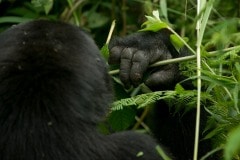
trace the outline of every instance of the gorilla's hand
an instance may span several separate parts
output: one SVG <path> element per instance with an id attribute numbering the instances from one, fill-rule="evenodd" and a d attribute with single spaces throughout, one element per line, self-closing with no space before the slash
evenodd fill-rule
<path id="1" fill-rule="evenodd" d="M 173 84 L 179 77 L 178 64 L 171 64 L 155 68 L 151 71 L 149 76 L 147 76 L 146 80 L 143 80 L 143 76 L 147 69 L 149 65 L 150 65 L 157 61 L 169 59 L 174 58 L 180 56 L 173 46 L 170 41 L 170 32 L 165 29 L 158 32 L 141 32 L 128 36 L 124 38 L 117 38 L 112 40 L 109 46 L 110 54 L 109 60 L 109 64 L 120 64 L 120 79 L 124 84 L 127 89 L 133 84 L 135 86 L 139 85 L 143 81 L 151 88 L 166 88 L 164 89 L 170 88 L 167 86 L 173 86 Z"/>

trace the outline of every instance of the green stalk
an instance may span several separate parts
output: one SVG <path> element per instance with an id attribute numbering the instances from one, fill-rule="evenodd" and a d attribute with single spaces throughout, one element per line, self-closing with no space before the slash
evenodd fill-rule
<path id="1" fill-rule="evenodd" d="M 197 43 L 196 45 L 197 49 L 196 48 L 197 63 L 197 102 L 196 117 L 195 134 L 194 151 L 193 160 L 197 160 L 198 158 L 198 149 L 199 137 L 200 123 L 200 119 L 201 101 L 201 45 L 204 33 L 209 16 L 212 9 L 212 7 L 214 0 L 211 0 L 207 2 L 206 0 L 197 0 L 197 15 L 199 18 L 197 22 L 196 28 L 197 34 Z M 204 7 L 206 7 L 203 14 L 200 17 L 200 14 Z"/>
<path id="2" fill-rule="evenodd" d="M 194 60 L 197 58 L 196 55 L 192 55 L 190 56 L 180 57 L 178 58 L 170 59 L 159 61 L 149 66 L 149 68 L 157 67 L 159 66 L 171 64 L 183 62 L 187 61 Z M 238 46 L 232 47 L 224 49 L 223 49 L 221 53 L 224 52 L 228 52 L 232 50 L 240 50 L 240 45 Z M 210 57 L 217 56 L 219 55 L 219 51 L 211 51 L 213 52 L 209 52 L 206 56 L 206 57 Z M 111 75 L 114 75 L 119 74 L 119 69 L 115 69 L 117 70 L 113 70 L 109 71 L 110 76 Z"/>
<path id="3" fill-rule="evenodd" d="M 80 26 L 80 23 L 77 15 L 75 11 L 73 9 L 73 14 L 75 22 L 77 26 Z M 67 0 L 68 4 L 72 11 L 73 7 L 73 3 L 72 0 Z"/>

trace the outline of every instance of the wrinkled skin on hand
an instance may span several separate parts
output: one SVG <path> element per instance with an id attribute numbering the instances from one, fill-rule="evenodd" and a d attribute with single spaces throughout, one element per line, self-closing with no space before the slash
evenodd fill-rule
<path id="1" fill-rule="evenodd" d="M 168 89 L 173 86 L 174 83 L 178 81 L 179 75 L 178 64 L 171 64 L 163 66 L 153 68 L 147 78 L 143 80 L 144 74 L 147 70 L 148 66 L 158 61 L 163 60 L 179 57 L 180 55 L 171 43 L 170 38 L 170 33 L 167 29 L 163 29 L 157 32 L 149 32 L 151 31 L 143 32 L 139 32 L 128 36 L 123 38 L 116 38 L 112 40 L 109 46 L 110 54 L 109 60 L 109 64 L 120 64 L 120 78 L 127 89 L 132 85 L 137 86 L 143 81 L 149 87 L 154 90 L 163 89 Z"/>

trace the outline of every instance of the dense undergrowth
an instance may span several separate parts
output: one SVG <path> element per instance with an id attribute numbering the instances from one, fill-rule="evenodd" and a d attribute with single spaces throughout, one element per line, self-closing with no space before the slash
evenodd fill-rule
<path id="1" fill-rule="evenodd" d="M 151 92 L 144 84 L 126 91 L 116 75 L 118 71 L 109 71 L 116 83 L 115 89 L 116 99 L 112 106 L 112 111 L 109 116 L 109 123 L 114 131 L 126 130 L 131 128 L 138 129 L 141 127 L 148 129 L 144 124 L 144 118 L 147 113 L 147 108 L 160 99 L 164 99 L 169 102 L 172 98 L 175 102 L 171 104 L 177 112 L 185 113 L 198 105 L 207 111 L 208 115 L 207 123 L 204 130 L 205 139 L 211 139 L 212 143 L 212 149 L 201 159 L 207 159 L 207 157 L 220 151 L 223 153 L 222 158 L 227 160 L 234 159 L 240 159 L 240 106 L 239 102 L 240 78 L 240 31 L 239 33 L 240 2 L 236 1 L 223 1 L 217 0 L 207 1 L 201 1 L 201 4 L 197 4 L 194 0 L 179 1 L 169 0 L 154 1 L 132 0 L 104 0 L 100 1 L 96 0 L 88 1 L 81 0 L 77 1 L 71 0 L 63 1 L 41 0 L 26 0 L 22 1 L 12 0 L 4 0 L 0 2 L 0 31 L 4 30 L 13 24 L 39 18 L 66 21 L 83 27 L 91 33 L 95 39 L 97 44 L 102 47 L 107 38 L 110 26 L 112 21 L 116 19 L 115 35 L 119 35 L 123 36 L 137 31 L 141 28 L 141 24 L 145 23 L 145 29 L 156 30 L 167 27 L 176 33 L 171 40 L 178 49 L 185 45 L 194 53 L 186 59 L 175 59 L 171 61 L 161 62 L 155 65 L 162 65 L 168 63 L 180 63 L 181 72 L 186 76 L 186 81 L 191 82 L 196 89 L 189 90 L 182 87 L 181 82 L 175 86 L 174 90 Z M 196 34 L 196 27 L 198 23 L 202 24 L 200 31 L 200 36 Z M 156 15 L 152 15 L 152 10 L 158 10 L 160 15 L 160 20 Z M 135 108 L 143 110 L 142 115 L 137 116 Z M 196 60 L 198 53 L 200 58 L 200 69 Z M 148 15 L 148 21 L 144 20 L 144 15 Z M 199 6 L 201 10 L 199 14 L 196 13 Z M 200 46 L 196 45 L 200 40 Z M 202 88 L 199 93 L 198 87 Z M 196 121 L 202 122 L 201 118 Z M 200 75 L 196 72 L 200 70 Z M 201 84 L 197 83 L 200 79 Z"/>

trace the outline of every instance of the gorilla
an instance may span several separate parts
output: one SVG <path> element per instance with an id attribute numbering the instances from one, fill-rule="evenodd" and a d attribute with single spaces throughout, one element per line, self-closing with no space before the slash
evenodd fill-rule
<path id="1" fill-rule="evenodd" d="M 171 32 L 166 29 L 161 29 L 160 31 L 156 32 L 147 31 L 134 33 L 123 38 L 116 37 L 110 42 L 109 49 L 111 53 L 109 59 L 109 64 L 114 65 L 120 65 L 120 71 L 119 76 L 126 88 L 130 88 L 131 85 L 136 86 L 143 82 L 153 91 L 174 89 L 176 84 L 186 78 L 180 72 L 178 64 L 170 64 L 163 66 L 148 69 L 149 66 L 157 61 L 190 55 L 190 51 L 184 47 L 177 51 L 171 42 L 170 38 Z M 168 147 L 171 153 L 180 160 L 191 160 L 193 156 L 195 126 L 195 117 L 196 111 L 193 109 L 183 114 L 174 110 L 174 107 L 170 107 L 164 100 L 159 100 L 152 109 L 146 119 L 146 122 L 158 142 Z M 210 144 L 202 141 L 201 140 L 199 153 L 200 157 L 207 153 L 210 149 Z M 181 83 L 184 88 L 193 89 L 191 82 Z M 202 114 L 202 124 L 205 124 L 206 114 L 204 111 Z M 200 127 L 203 129 L 204 125 Z"/>
<path id="2" fill-rule="evenodd" d="M 148 136 L 132 131 L 121 132 L 108 135 L 101 134 L 98 130 L 97 126 L 103 119 L 108 111 L 108 107 L 112 100 L 111 80 L 108 74 L 106 65 L 100 55 L 99 50 L 92 39 L 83 31 L 77 27 L 67 24 L 59 22 L 52 22 L 44 20 L 37 20 L 13 26 L 4 32 L 0 34 L 0 159 L 3 160 L 158 160 L 162 159 L 156 149 L 157 144 L 154 139 Z"/>

